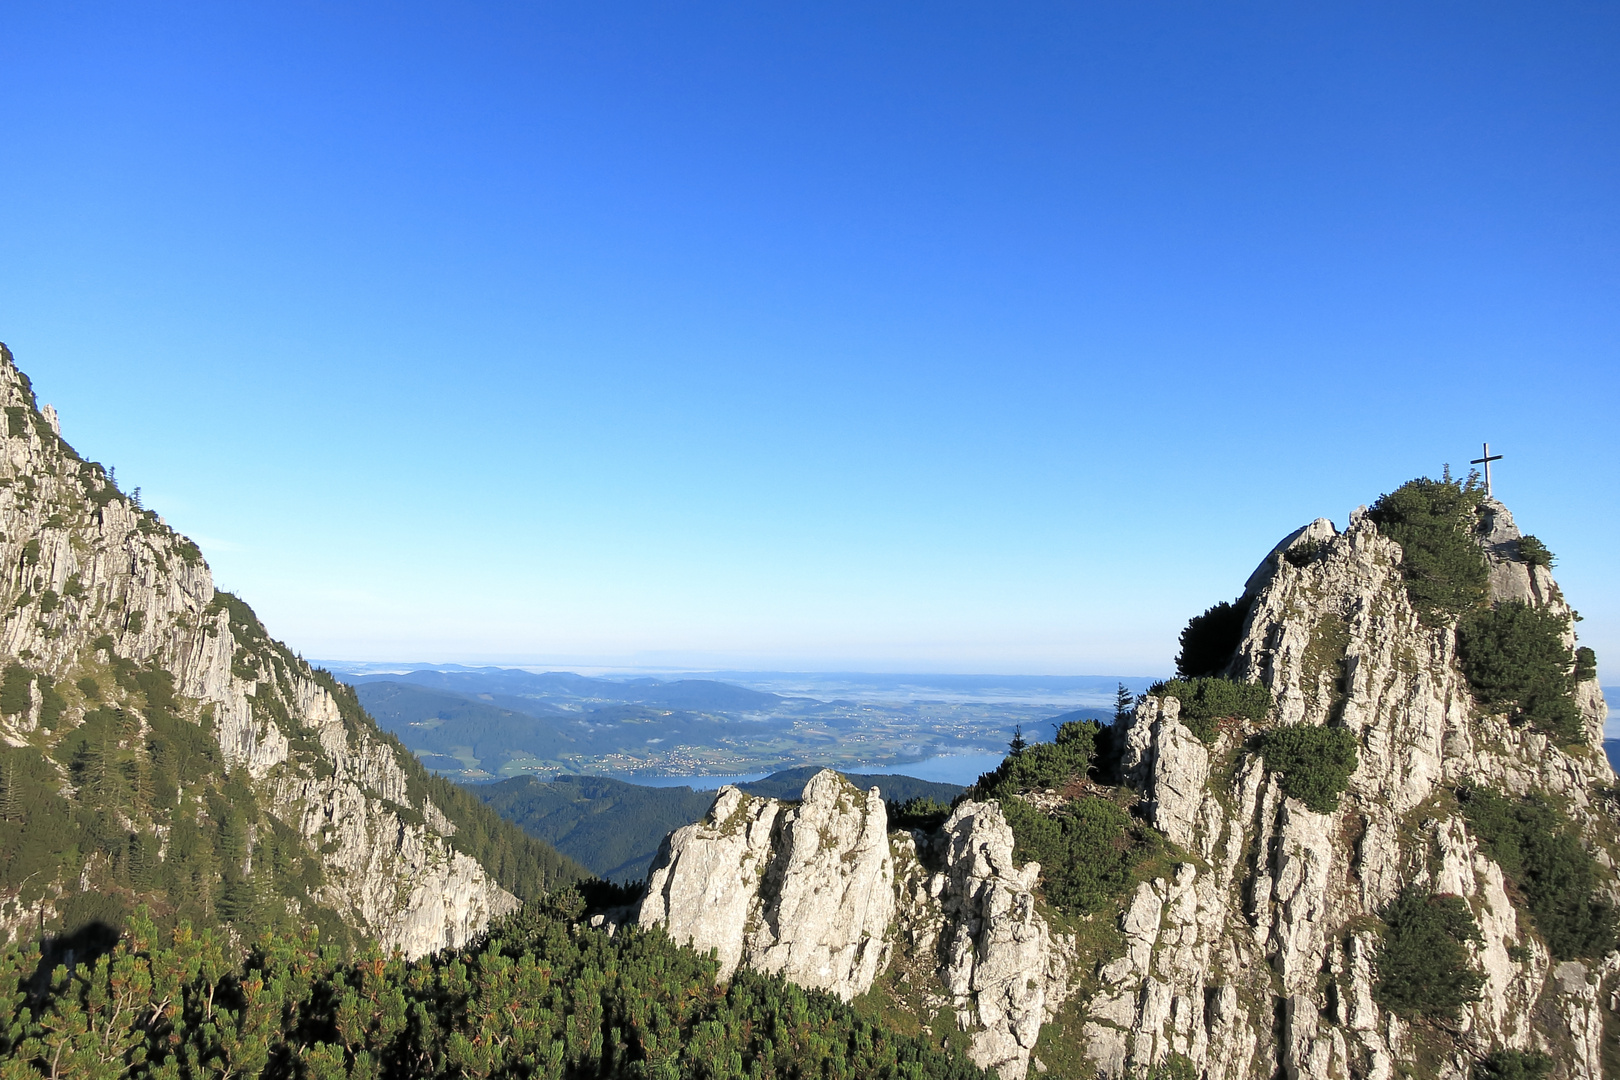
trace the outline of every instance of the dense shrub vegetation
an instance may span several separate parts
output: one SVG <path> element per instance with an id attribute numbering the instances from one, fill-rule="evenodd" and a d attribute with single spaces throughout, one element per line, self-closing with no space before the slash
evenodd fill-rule
<path id="1" fill-rule="evenodd" d="M 1461 897 L 1434 894 L 1424 889 L 1408 888 L 1382 912 L 1387 931 L 1374 963 L 1378 979 L 1374 993 L 1380 1004 L 1407 1019 L 1423 1016 L 1452 1019 L 1460 1007 L 1478 1000 L 1484 979 L 1473 967 L 1465 943 L 1481 941 L 1478 926 Z"/>
<path id="2" fill-rule="evenodd" d="M 13 950 L 0 959 L 0 1049 L 7 1077 L 131 1077 L 332 1080 L 372 1080 L 489 1077 L 707 1078 L 794 1077 L 969 1080 L 985 1074 L 925 1037 L 901 1036 L 858 1016 L 834 997 L 743 969 L 724 987 L 715 987 L 716 962 L 631 925 L 614 937 L 580 926 L 583 904 L 567 892 L 542 906 L 532 906 L 497 924 L 483 943 L 411 963 L 371 953 L 349 963 L 308 936 L 265 936 L 241 964 L 234 964 L 216 936 L 183 929 L 165 944 L 151 921 L 138 917 L 118 949 L 71 974 L 64 967 L 42 980 L 33 977 L 38 954 Z"/>
<path id="3" fill-rule="evenodd" d="M 1483 552 L 1472 536 L 1477 506 L 1483 494 L 1471 477 L 1465 484 L 1451 479 L 1448 473 L 1440 482 L 1426 478 L 1412 480 L 1375 501 L 1369 515 L 1382 533 L 1403 548 L 1402 573 L 1409 598 L 1423 621 L 1433 626 L 1463 613 L 1486 598 L 1489 574 Z"/>
<path id="4" fill-rule="evenodd" d="M 1223 601 L 1192 618 L 1179 636 L 1180 650 L 1175 660 L 1177 675 L 1185 679 L 1212 676 L 1224 671 L 1242 640 L 1242 632 L 1247 613 L 1247 607 Z"/>
<path id="5" fill-rule="evenodd" d="M 1461 808 L 1490 855 L 1522 892 L 1532 918 L 1554 956 L 1561 960 L 1602 957 L 1620 942 L 1620 924 L 1615 907 L 1599 889 L 1607 874 L 1582 845 L 1569 821 L 1542 798 L 1513 799 L 1488 790 L 1475 789 L 1464 794 Z"/>
<path id="6" fill-rule="evenodd" d="M 1574 696 L 1576 657 L 1563 638 L 1568 628 L 1568 618 L 1515 600 L 1492 607 L 1482 607 L 1466 615 L 1458 625 L 1458 661 L 1477 701 L 1491 711 L 1506 712 L 1515 723 L 1527 722 L 1567 742 L 1582 740 L 1586 732 Z"/>
<path id="7" fill-rule="evenodd" d="M 888 807 L 888 820 L 890 829 L 921 829 L 931 832 L 940 828 L 949 817 L 952 807 L 929 796 L 919 796 Z"/>
<path id="8" fill-rule="evenodd" d="M 1356 737 L 1349 730 L 1309 725 L 1289 725 L 1264 733 L 1257 742 L 1268 769 L 1280 774 L 1280 787 L 1284 794 L 1302 801 L 1313 811 L 1325 814 L 1338 808 L 1339 800 L 1358 764 Z"/>
<path id="9" fill-rule="evenodd" d="M 1217 720 L 1235 718 L 1261 723 L 1272 709 L 1271 693 L 1263 685 L 1215 677 L 1188 679 L 1176 679 L 1154 683 L 1147 692 L 1154 697 L 1176 697 L 1180 703 L 1180 721 L 1207 744 L 1212 743 L 1218 733 Z"/>
<path id="10" fill-rule="evenodd" d="M 1094 753 L 1100 726 L 1096 721 L 1068 721 L 1059 727 L 1053 742 L 1025 744 L 1011 751 L 996 769 L 979 777 L 975 787 L 981 797 L 999 797 L 1025 791 L 1053 789 L 1060 790 L 1073 780 L 1085 778 Z M 1021 736 L 1014 741 L 1022 742 Z"/>
<path id="11" fill-rule="evenodd" d="M 1471 1071 L 1471 1080 L 1543 1080 L 1550 1075 L 1554 1063 L 1551 1057 L 1541 1052 L 1499 1049 L 1475 1064 Z"/>
<path id="12" fill-rule="evenodd" d="M 1015 836 L 1015 854 L 1022 861 L 1039 861 L 1045 899 L 1063 910 L 1079 914 L 1098 911 L 1123 893 L 1131 882 L 1131 871 L 1142 861 L 1164 849 L 1164 842 L 1157 832 L 1135 821 L 1118 805 L 1103 797 L 1088 797 L 1071 800 L 1052 816 L 1015 797 L 1001 800 L 1002 810 Z"/>
<path id="13" fill-rule="evenodd" d="M 1302 568 L 1309 565 L 1321 556 L 1326 546 L 1320 540 L 1309 538 L 1298 542 L 1285 550 L 1284 557 L 1291 565 Z"/>
<path id="14" fill-rule="evenodd" d="M 1097 911 L 1127 889 L 1133 869 L 1145 859 L 1163 849 L 1164 842 L 1157 832 L 1134 820 L 1122 807 L 1106 798 L 1092 795 L 1069 799 L 1051 814 L 1018 797 L 1021 792 L 1074 791 L 1073 784 L 1087 778 L 1100 730 L 1095 720 L 1063 722 L 1051 743 L 1028 743 L 1008 754 L 997 769 L 980 777 L 971 792 L 977 797 L 998 799 L 1014 836 L 1016 857 L 1022 862 L 1040 862 L 1044 895 L 1051 904 L 1076 914 Z M 918 806 L 917 810 L 932 810 L 943 820 L 942 808 Z"/>

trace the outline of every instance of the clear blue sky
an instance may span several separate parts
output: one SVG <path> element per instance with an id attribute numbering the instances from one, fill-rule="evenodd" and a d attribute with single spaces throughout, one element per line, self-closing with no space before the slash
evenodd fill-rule
<path id="1" fill-rule="evenodd" d="M 76 444 L 202 544 L 221 584 L 245 595 L 278 634 L 309 656 L 598 664 L 1144 674 L 1166 671 L 1186 616 L 1234 593 L 1275 539 L 1316 515 L 1336 520 L 1411 476 L 1462 466 L 1486 438 L 1504 454 L 1497 491 L 1560 558 L 1558 573 L 1611 682 L 1620 659 L 1620 375 L 1620 8 L 1612 4 L 184 4 L 51 2 L 0 8 L 0 330 Z"/>

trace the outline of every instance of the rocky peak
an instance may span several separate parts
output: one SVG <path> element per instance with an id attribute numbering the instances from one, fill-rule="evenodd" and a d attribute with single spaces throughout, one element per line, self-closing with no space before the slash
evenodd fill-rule
<path id="1" fill-rule="evenodd" d="M 1574 689 L 1587 737 L 1568 741 L 1480 706 L 1459 662 L 1458 618 L 1422 618 L 1408 595 L 1404 550 L 1360 507 L 1342 533 L 1322 518 L 1288 534 L 1250 576 L 1239 604 L 1244 621 L 1222 678 L 1265 686 L 1272 706 L 1264 719 L 1189 717 L 1189 704 L 1168 693 L 1146 697 L 1106 740 L 1134 811 L 1169 841 L 1170 865 L 1128 885 L 1114 910 L 1060 918 L 1043 897 L 1043 866 L 1020 856 L 1004 799 L 1021 799 L 1042 814 L 1062 813 L 1070 798 L 1055 791 L 962 799 L 937 830 L 892 834 L 880 851 L 882 803 L 821 772 L 796 807 L 723 790 L 707 820 L 672 834 L 652 874 L 639 916 L 702 948 L 718 948 L 724 975 L 747 963 L 850 997 L 871 989 L 928 1023 L 946 1016 L 967 1036 L 973 1060 L 1011 1080 L 1052 1054 L 1070 1074 L 1115 1078 L 1179 1074 L 1221 1080 L 1423 1076 L 1463 1080 L 1490 1054 L 1548 1052 L 1558 1077 L 1599 1080 L 1604 1026 L 1619 1022 L 1620 955 L 1555 955 L 1556 928 L 1526 906 L 1535 885 L 1522 866 L 1505 869 L 1472 815 L 1481 791 L 1537 821 L 1568 866 L 1589 859 L 1603 879 L 1592 904 L 1620 891 L 1609 851 L 1620 851 L 1620 824 L 1608 793 L 1616 782 L 1599 745 L 1605 710 L 1593 676 Z M 1472 932 L 1456 945 L 1479 989 L 1449 1020 L 1414 1011 L 1385 987 L 1395 901 L 1413 895 L 1463 907 Z M 1547 567 L 1528 558 L 1506 507 L 1484 500 L 1471 535 L 1487 557 L 1490 603 L 1523 602 L 1561 614 L 1568 611 Z M 1316 728 L 1306 745 L 1354 747 L 1340 791 L 1305 795 L 1290 770 L 1314 768 L 1314 760 L 1282 767 L 1268 756 L 1276 734 Z"/>
<path id="2" fill-rule="evenodd" d="M 1205 1076 L 1393 1077 L 1399 1068 L 1463 1080 L 1476 1060 L 1501 1049 L 1549 1051 L 1565 1076 L 1601 1077 L 1595 1032 L 1604 1022 L 1599 990 L 1620 966 L 1620 954 L 1556 964 L 1513 898 L 1506 876 L 1457 805 L 1457 792 L 1481 787 L 1561 805 L 1605 866 L 1617 833 L 1614 813 L 1597 798 L 1615 782 L 1600 745 L 1605 709 L 1594 678 L 1576 688 L 1588 738 L 1572 747 L 1478 707 L 1458 663 L 1455 622 L 1426 625 L 1408 599 L 1401 570 L 1404 551 L 1358 509 L 1343 534 L 1322 518 L 1286 537 L 1248 580 L 1246 624 L 1228 674 L 1269 687 L 1275 706 L 1269 725 L 1327 726 L 1353 733 L 1359 760 L 1336 811 L 1322 814 L 1284 793 L 1250 726 L 1228 727 L 1207 746 L 1180 721 L 1175 698 L 1144 700 L 1125 728 L 1122 770 L 1153 824 L 1196 859 L 1170 879 L 1144 885 L 1122 921 L 1129 939 L 1129 971 L 1105 973 L 1115 986 L 1092 1031 L 1092 1055 L 1102 1076 L 1124 1076 L 1168 1051 L 1185 1055 Z M 1371 928 L 1403 889 L 1414 886 L 1463 897 L 1482 934 L 1470 954 L 1484 978 L 1480 999 L 1461 1012 L 1459 1035 L 1445 1037 L 1380 1003 L 1377 993 L 1380 935 Z M 1517 601 L 1568 612 L 1548 569 L 1519 558 L 1520 533 L 1502 504 L 1486 499 L 1478 516 L 1493 602 Z M 1187 928 L 1168 940 L 1154 911 L 1180 902 Z M 1152 1001 L 1185 1001 L 1185 1011 L 1154 1012 Z M 1256 1040 L 1279 1017 L 1276 1042 Z"/>

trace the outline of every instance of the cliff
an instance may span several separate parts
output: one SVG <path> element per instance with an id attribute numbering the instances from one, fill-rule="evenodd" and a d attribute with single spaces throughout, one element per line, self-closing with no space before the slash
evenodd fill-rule
<path id="1" fill-rule="evenodd" d="M 269 925 L 311 923 L 340 939 L 353 932 L 413 956 L 467 941 L 519 901 L 474 857 L 478 850 L 456 834 L 470 823 L 487 849 L 491 830 L 512 832 L 501 841 L 545 860 L 549 853 L 436 780 L 364 715 L 351 692 L 273 640 L 245 603 L 216 589 L 199 549 L 118 488 L 100 464 L 82 460 L 62 438 L 54 409 L 38 409 L 29 383 L 0 345 L 0 638 L 6 673 L 0 693 L 0 917 L 12 935 L 43 925 L 71 933 L 97 922 L 112 923 L 139 902 L 168 917 L 237 925 L 249 939 Z M 578 876 L 578 869 L 552 854 L 540 877 Z"/>
<path id="2" fill-rule="evenodd" d="M 1572 615 L 1534 538 L 1523 538 L 1505 506 L 1449 481 L 1425 489 L 1456 509 L 1455 536 L 1439 526 L 1439 556 L 1363 507 L 1342 534 L 1323 519 L 1292 533 L 1265 558 L 1227 613 L 1232 630 L 1214 677 L 1161 684 L 1106 731 L 1071 731 L 1069 749 L 1042 743 L 983 779 L 942 823 L 889 832 L 887 852 L 874 855 L 875 791 L 859 803 L 826 772 L 807 787 L 801 809 L 724 792 L 707 822 L 674 833 L 656 865 L 639 916 L 736 964 L 767 966 L 955 1039 L 1006 1080 L 1030 1070 L 1068 1076 L 1250 1078 L 1543 1075 L 1599 1080 L 1620 1033 L 1616 778 L 1601 750 L 1605 708 L 1590 653 L 1575 654 Z M 776 961 L 769 945 L 790 910 L 776 898 L 805 893 L 861 897 L 858 920 L 833 900 L 799 910 L 798 936 L 861 963 L 797 966 Z M 1159 837 L 1115 872 L 1084 875 L 1128 848 L 1128 836 L 1117 806 Z M 1514 651 L 1540 648 L 1541 682 L 1509 702 L 1500 681 L 1534 660 Z M 814 819 L 822 837 L 819 862 L 789 855 L 807 844 L 798 821 Z M 1078 745 L 1091 761 L 1052 780 L 1051 769 Z M 1430 599 L 1443 585 L 1462 598 L 1446 609 Z M 1037 850 L 1065 852 L 1066 865 L 1032 859 Z"/>

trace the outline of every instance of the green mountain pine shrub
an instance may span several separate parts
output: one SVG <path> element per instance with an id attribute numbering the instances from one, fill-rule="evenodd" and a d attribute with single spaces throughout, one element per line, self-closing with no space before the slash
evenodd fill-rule
<path id="1" fill-rule="evenodd" d="M 1466 611 L 1487 598 L 1488 572 L 1484 554 L 1472 536 L 1476 510 L 1483 493 L 1471 479 L 1465 483 L 1452 480 L 1448 474 L 1443 480 L 1416 479 L 1377 499 L 1369 514 L 1381 533 L 1403 547 L 1401 568 L 1408 596 L 1423 623 L 1436 626 Z"/>
<path id="2" fill-rule="evenodd" d="M 1122 895 L 1131 883 L 1131 873 L 1139 863 L 1165 849 L 1165 841 L 1157 832 L 1132 819 L 1119 805 L 1103 797 L 1084 797 L 1070 801 L 1051 816 L 1018 797 L 1002 798 L 1001 807 L 1015 837 L 1015 855 L 1022 861 L 1039 861 L 1045 898 L 1059 908 L 1078 915 L 1098 911 Z"/>
<path id="3" fill-rule="evenodd" d="M 1378 980 L 1373 993 L 1380 1004 L 1408 1020 L 1421 1016 L 1448 1019 L 1455 1017 L 1460 1007 L 1478 1000 L 1484 979 L 1472 966 L 1466 943 L 1481 941 L 1477 924 L 1462 898 L 1410 887 L 1384 909 L 1385 935 L 1374 962 Z"/>
<path id="4" fill-rule="evenodd" d="M 209 931 L 163 935 L 143 911 L 130 922 L 130 933 L 109 953 L 36 981 L 39 953 L 33 945 L 0 953 L 0 1050 L 8 1077 L 258 1077 L 264 1080 L 446 1080 L 470 1077 L 735 1078 L 762 1076 L 890 1080 L 986 1080 L 982 1070 L 927 1037 L 898 1034 L 827 995 L 743 968 L 724 988 L 715 986 L 716 960 L 672 944 L 663 933 L 626 925 L 613 938 L 582 925 L 583 902 L 568 893 L 502 920 L 477 944 L 413 962 L 372 952 L 348 962 L 318 934 L 265 934 L 239 964 L 222 938 Z M 102 925 L 112 911 L 85 913 Z"/>
<path id="5" fill-rule="evenodd" d="M 1583 741 L 1586 732 L 1573 695 L 1577 657 L 1563 639 L 1569 624 L 1568 617 L 1512 600 L 1494 607 L 1482 607 L 1467 614 L 1458 625 L 1458 661 L 1478 703 L 1491 711 L 1506 712 L 1515 723 L 1529 723 L 1567 743 Z"/>
<path id="6" fill-rule="evenodd" d="M 1022 748 L 1008 754 L 996 769 L 980 776 L 975 786 L 981 796 L 998 798 L 1023 791 L 1054 789 L 1059 791 L 1073 779 L 1085 779 L 1093 757 L 1100 726 L 1096 721 L 1066 721 L 1059 728 L 1052 743 L 1026 743 Z"/>
<path id="7" fill-rule="evenodd" d="M 1576 684 L 1592 681 L 1597 678 L 1597 658 L 1594 650 L 1588 647 L 1582 646 L 1575 649 L 1575 664 L 1573 679 Z"/>
<path id="8" fill-rule="evenodd" d="M 1543 1080 L 1550 1075 L 1554 1062 L 1550 1056 L 1538 1051 L 1523 1051 L 1507 1049 L 1499 1049 L 1473 1065 L 1470 1074 L 1471 1080 Z"/>
<path id="9" fill-rule="evenodd" d="M 1532 919 L 1555 957 L 1561 960 L 1602 957 L 1620 944 L 1620 914 L 1600 889 L 1606 873 L 1583 846 L 1568 819 L 1539 795 L 1515 800 L 1484 788 L 1461 793 L 1463 812 L 1486 849 L 1523 894 Z"/>
<path id="10" fill-rule="evenodd" d="M 1217 720 L 1237 717 L 1254 723 L 1263 722 L 1270 712 L 1273 704 L 1270 691 L 1261 684 L 1241 682 L 1222 677 L 1202 677 L 1189 679 L 1174 679 L 1155 683 L 1148 689 L 1148 695 L 1161 698 L 1174 696 L 1180 703 L 1180 721 L 1207 744 L 1212 744 L 1218 733 Z"/>
<path id="11" fill-rule="evenodd" d="M 1339 800 L 1358 764 L 1356 737 L 1349 730 L 1309 725 L 1288 725 L 1264 733 L 1257 742 L 1268 769 L 1280 774 L 1280 787 L 1284 794 L 1298 799 L 1318 813 L 1327 813 L 1338 809 Z"/>
<path id="12" fill-rule="evenodd" d="M 982 775 L 969 792 L 980 798 L 996 798 L 1013 833 L 1015 855 L 1021 862 L 1040 862 L 1043 892 L 1049 903 L 1080 915 L 1100 910 L 1124 892 L 1137 865 L 1165 848 L 1165 842 L 1157 832 L 1134 820 L 1122 807 L 1107 798 L 1092 796 L 1068 799 L 1055 813 L 1048 813 L 1017 796 L 1023 792 L 1055 790 L 1061 793 L 1074 782 L 1087 779 L 1101 728 L 1096 721 L 1063 722 L 1052 743 L 1031 743 L 1005 757 L 998 769 Z M 943 820 L 942 806 L 933 811 Z"/>
<path id="13" fill-rule="evenodd" d="M 1176 658 L 1176 672 L 1181 677 L 1187 679 L 1217 675 L 1227 667 L 1242 639 L 1242 630 L 1249 609 L 1239 603 L 1219 602 L 1191 620 L 1179 636 L 1180 650 Z"/>
<path id="14" fill-rule="evenodd" d="M 1551 567 L 1556 561 L 1555 557 L 1542 541 L 1532 535 L 1524 534 L 1518 542 L 1518 556 L 1521 561 L 1531 566 Z"/>

